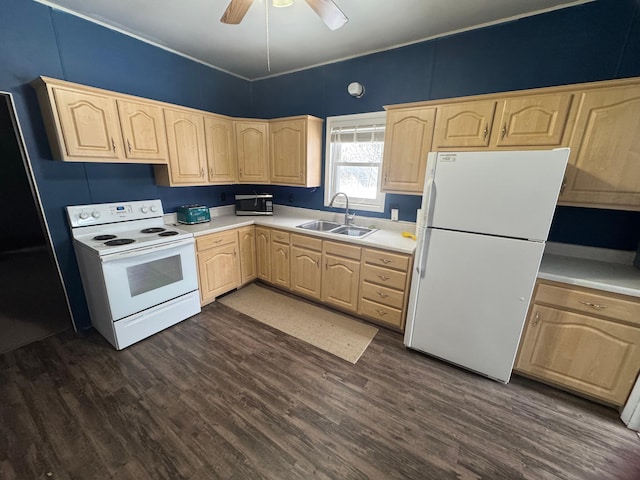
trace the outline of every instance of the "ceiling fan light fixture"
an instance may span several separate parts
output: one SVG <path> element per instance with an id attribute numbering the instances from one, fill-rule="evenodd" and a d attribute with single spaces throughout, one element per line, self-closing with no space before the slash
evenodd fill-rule
<path id="1" fill-rule="evenodd" d="M 273 7 L 279 8 L 288 7 L 292 5 L 293 4 L 293 0 L 272 0 L 272 3 Z"/>

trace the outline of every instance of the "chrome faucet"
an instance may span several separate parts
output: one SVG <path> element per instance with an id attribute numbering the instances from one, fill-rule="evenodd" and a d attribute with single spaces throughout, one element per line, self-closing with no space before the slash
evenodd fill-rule
<path id="1" fill-rule="evenodd" d="M 344 224 L 346 225 L 350 225 L 353 220 L 354 216 L 349 214 L 349 201 L 348 197 L 345 193 L 341 192 L 337 192 L 332 198 L 328 206 L 330 207 L 334 205 L 333 204 L 335 200 L 338 195 L 343 195 L 345 198 L 346 203 L 345 212 L 345 217 Z"/>

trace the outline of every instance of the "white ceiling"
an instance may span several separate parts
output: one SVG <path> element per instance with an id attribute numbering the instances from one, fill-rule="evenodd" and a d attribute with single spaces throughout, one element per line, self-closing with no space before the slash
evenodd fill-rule
<path id="1" fill-rule="evenodd" d="M 290 8 L 273 8 L 270 0 L 255 0 L 240 25 L 226 25 L 219 21 L 230 0 L 35 0 L 39 2 L 88 19 L 246 79 L 262 78 L 411 43 L 455 32 L 588 2 L 592 0 L 334 0 L 349 19 L 348 23 L 336 31 L 330 31 L 304 0 L 296 0 Z M 268 18 L 270 71 L 267 67 L 266 7 L 268 7 Z"/>

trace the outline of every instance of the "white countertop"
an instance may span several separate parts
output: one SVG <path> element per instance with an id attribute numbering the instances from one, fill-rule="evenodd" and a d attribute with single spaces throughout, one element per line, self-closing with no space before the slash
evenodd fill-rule
<path id="1" fill-rule="evenodd" d="M 573 285 L 603 290 L 631 296 L 640 297 L 640 271 L 632 265 L 634 252 L 620 251 L 553 243 L 549 242 L 546 247 L 539 271 L 538 278 L 561 282 Z"/>
<path id="2" fill-rule="evenodd" d="M 275 205 L 274 216 L 235 216 L 233 206 L 214 208 L 210 209 L 212 221 L 193 225 L 175 224 L 182 229 L 193 233 L 195 237 L 208 234 L 254 224 L 327 239 L 351 243 L 367 247 L 381 248 L 407 254 L 413 254 L 416 246 L 416 241 L 402 236 L 402 232 L 407 231 L 415 234 L 415 223 L 409 222 L 393 222 L 389 220 L 370 217 L 356 217 L 354 225 L 377 228 L 378 230 L 362 238 L 324 232 L 319 232 L 302 229 L 296 226 L 309 221 L 319 219 L 332 221 L 343 222 L 343 214 L 323 211 Z M 175 214 L 166 214 L 164 223 L 176 223 Z"/>
<path id="3" fill-rule="evenodd" d="M 363 238 L 300 229 L 296 226 L 311 220 L 321 219 L 342 223 L 342 214 L 323 211 L 275 205 L 274 216 L 235 216 L 233 206 L 211 208 L 211 222 L 192 225 L 179 224 L 179 228 L 192 232 L 196 237 L 208 234 L 255 224 L 328 239 L 345 242 L 367 247 L 381 248 L 413 255 L 417 242 L 401 235 L 404 230 L 415 234 L 415 222 L 393 222 L 389 220 L 370 217 L 356 217 L 355 225 L 379 228 L 379 230 Z M 640 271 L 632 265 L 635 252 L 621 251 L 548 242 L 539 270 L 538 278 L 627 295 L 640 297 Z M 164 223 L 176 223 L 175 214 L 166 214 Z"/>

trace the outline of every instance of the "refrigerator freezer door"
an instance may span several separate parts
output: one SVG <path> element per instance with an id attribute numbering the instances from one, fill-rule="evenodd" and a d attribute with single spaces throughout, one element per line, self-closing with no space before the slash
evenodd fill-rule
<path id="1" fill-rule="evenodd" d="M 544 247 L 544 243 L 434 229 L 426 229 L 422 255 L 426 255 L 424 275 L 415 274 L 412 282 L 409 315 L 404 343 L 409 347 L 438 357 L 505 383 L 509 380 Z"/>
<path id="2" fill-rule="evenodd" d="M 427 221 L 429 226 L 447 229 L 545 241 L 551 224 L 569 153 L 568 148 L 545 151 L 476 152 L 439 153 L 436 161 L 432 215 Z"/>

